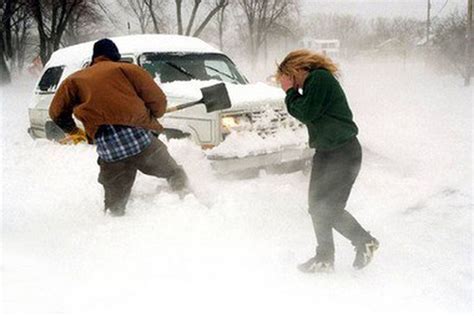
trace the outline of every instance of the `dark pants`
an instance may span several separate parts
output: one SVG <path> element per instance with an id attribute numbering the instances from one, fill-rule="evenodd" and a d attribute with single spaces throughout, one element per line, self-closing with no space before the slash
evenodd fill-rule
<path id="1" fill-rule="evenodd" d="M 175 191 L 179 191 L 183 189 L 187 186 L 187 178 L 184 171 L 169 154 L 167 148 L 160 140 L 153 138 L 152 142 L 147 148 L 137 155 L 115 162 L 105 162 L 99 158 L 98 163 L 100 167 L 100 171 L 98 181 L 103 185 L 105 193 L 105 210 L 110 209 L 111 212 L 119 213 L 124 211 L 138 170 L 145 174 L 167 179 L 171 187 Z"/>
<path id="2" fill-rule="evenodd" d="M 354 217 L 345 209 L 352 187 L 360 170 L 362 157 L 361 147 L 356 137 L 355 138 L 350 141 L 341 147 L 331 151 L 317 151 L 314 156 L 309 189 L 309 212 L 311 215 L 318 245 L 316 251 L 318 260 L 334 262 L 334 251 L 333 228 L 345 237 L 351 241 L 354 247 L 370 238 L 370 234 L 364 230 Z"/>

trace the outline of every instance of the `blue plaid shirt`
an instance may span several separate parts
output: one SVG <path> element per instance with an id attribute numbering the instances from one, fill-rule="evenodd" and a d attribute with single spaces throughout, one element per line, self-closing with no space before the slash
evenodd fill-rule
<path id="1" fill-rule="evenodd" d="M 145 129 L 138 127 L 133 127 L 117 125 L 102 125 L 99 130 L 95 139 L 97 146 L 97 153 L 101 159 L 107 162 L 115 162 L 138 154 L 150 145 L 152 139 L 150 133 Z"/>

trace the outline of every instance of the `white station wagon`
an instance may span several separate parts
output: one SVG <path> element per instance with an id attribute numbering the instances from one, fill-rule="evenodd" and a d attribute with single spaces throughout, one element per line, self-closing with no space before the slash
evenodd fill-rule
<path id="1" fill-rule="evenodd" d="M 200 88 L 224 81 L 229 92 L 232 108 L 207 114 L 205 107 L 200 105 L 167 114 L 159 121 L 165 127 L 164 134 L 169 138 L 190 138 L 204 149 L 215 170 L 219 173 L 232 173 L 250 169 L 271 168 L 282 165 L 303 166 L 312 154 L 307 145 L 307 135 L 301 124 L 290 117 L 284 108 L 284 95 L 281 90 L 262 83 L 250 84 L 226 55 L 200 39 L 183 36 L 159 34 L 161 35 L 134 35 L 112 38 L 118 47 L 121 54 L 121 61 L 139 65 L 149 72 L 167 95 L 169 106 L 197 100 L 201 97 Z M 48 109 L 57 87 L 68 75 L 89 65 L 94 42 L 88 42 L 57 50 L 50 58 L 35 88 L 33 98 L 29 108 L 30 127 L 28 131 L 33 138 L 61 139 L 66 135 L 50 119 Z"/>

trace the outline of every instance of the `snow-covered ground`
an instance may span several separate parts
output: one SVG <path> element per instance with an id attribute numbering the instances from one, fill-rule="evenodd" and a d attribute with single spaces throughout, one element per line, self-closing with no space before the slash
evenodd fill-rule
<path id="1" fill-rule="evenodd" d="M 137 178 L 126 217 L 112 218 L 102 214 L 102 188 L 97 182 L 98 169 L 94 148 L 88 145 L 62 146 L 43 140 L 32 141 L 26 133 L 28 125 L 27 106 L 33 82 L 26 80 L 1 89 L 2 217 L 2 314 L 131 315 L 149 314 L 166 315 L 302 315 L 343 314 L 347 315 L 468 314 L 472 312 L 472 120 L 473 90 L 463 87 L 460 78 L 438 76 L 418 65 L 344 64 L 342 80 L 361 131 L 360 139 L 365 151 L 363 167 L 347 208 L 382 242 L 373 264 L 359 273 L 352 270 L 353 250 L 346 240 L 337 235 L 336 273 L 328 275 L 301 275 L 294 266 L 314 254 L 315 241 L 306 208 L 308 177 L 301 173 L 274 175 L 261 174 L 258 178 L 243 180 L 216 179 L 201 149 L 186 141 L 173 141 L 168 144 L 170 152 L 187 170 L 199 198 L 190 195 L 183 201 L 167 190 L 165 181 L 141 175 Z"/>

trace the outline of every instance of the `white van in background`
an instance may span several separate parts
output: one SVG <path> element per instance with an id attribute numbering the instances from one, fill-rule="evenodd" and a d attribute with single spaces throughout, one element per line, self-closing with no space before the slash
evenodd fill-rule
<path id="1" fill-rule="evenodd" d="M 340 56 L 340 41 L 336 39 L 317 39 L 308 37 L 304 37 L 299 43 L 301 47 L 309 49 L 317 52 L 326 55 L 332 59 L 338 59 Z"/>
<path id="2" fill-rule="evenodd" d="M 199 39 L 191 37 L 159 34 L 161 35 L 135 35 L 113 38 L 122 56 L 121 61 L 137 64 L 149 72 L 155 79 L 167 96 L 169 106 L 200 99 L 200 88 L 214 84 L 219 81 L 226 83 L 233 106 L 228 110 L 206 113 L 205 107 L 200 105 L 180 111 L 167 114 L 159 121 L 165 127 L 164 134 L 169 138 L 181 138 L 188 137 L 203 148 L 214 168 L 220 173 L 231 173 L 250 168 L 257 169 L 289 164 L 302 167 L 312 154 L 306 144 L 307 140 L 306 132 L 303 126 L 289 116 L 284 107 L 284 95 L 281 90 L 261 83 L 251 84 L 226 55 Z M 94 41 L 64 48 L 55 52 L 47 63 L 34 91 L 34 95 L 29 110 L 30 127 L 28 131 L 33 138 L 61 139 L 65 136 L 61 129 L 49 118 L 48 109 L 57 87 L 68 75 L 89 65 Z"/>

